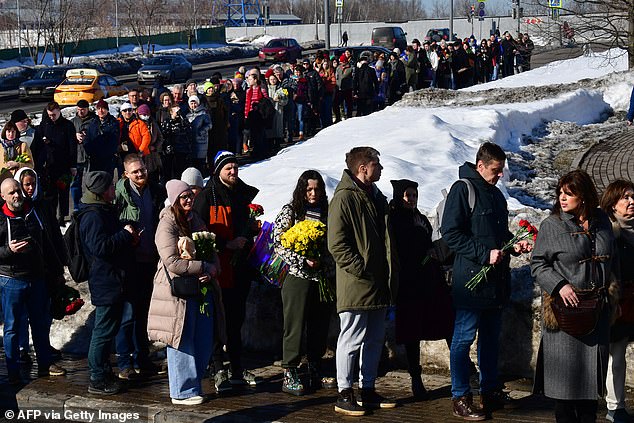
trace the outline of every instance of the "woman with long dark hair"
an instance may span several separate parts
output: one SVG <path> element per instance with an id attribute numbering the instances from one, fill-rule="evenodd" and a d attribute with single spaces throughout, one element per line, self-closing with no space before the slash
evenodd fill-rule
<path id="1" fill-rule="evenodd" d="M 161 212 L 160 219 L 156 232 L 155 240 L 160 257 L 154 281 L 154 285 L 148 319 L 148 333 L 151 340 L 160 341 L 168 345 L 167 352 L 169 388 L 172 403 L 183 405 L 196 405 L 205 401 L 201 383 L 206 367 L 211 357 L 213 341 L 213 319 L 215 306 L 212 292 L 220 289 L 213 286 L 219 267 L 217 255 L 212 263 L 195 259 L 191 260 L 182 258 L 178 241 L 183 237 L 191 238 L 193 232 L 206 230 L 206 225 L 193 210 L 194 195 L 189 185 L 181 180 L 169 180 L 166 185 L 167 193 L 171 206 L 165 207 Z M 199 298 L 183 299 L 172 295 L 169 281 L 182 276 L 198 276 L 201 285 L 210 287 L 205 295 Z M 201 312 L 202 304 L 206 304 L 206 312 Z"/>
<path id="2" fill-rule="evenodd" d="M 316 220 L 326 224 L 328 211 L 328 200 L 326 194 L 324 181 L 320 173 L 314 170 L 307 170 L 300 175 L 290 203 L 284 206 L 276 218 L 274 228 L 275 251 L 289 264 L 289 271 L 282 287 L 282 297 L 284 320 L 283 353 L 282 365 L 284 369 L 283 391 L 295 395 L 303 395 L 305 390 L 297 370 L 302 356 L 301 345 L 305 334 L 310 384 L 314 387 L 320 384 L 324 387 L 335 387 L 334 378 L 320 378 L 320 361 L 325 351 L 332 304 L 320 301 L 319 286 L 319 278 L 334 278 L 334 263 L 324 242 L 319 259 L 309 259 L 281 245 L 282 235 L 301 220 Z"/>
<path id="3" fill-rule="evenodd" d="M 555 317 L 551 304 L 560 297 L 566 307 L 577 308 L 579 301 L 578 294 L 583 290 L 608 287 L 615 266 L 614 257 L 616 246 L 610 222 L 605 213 L 598 208 L 599 200 L 593 181 L 587 173 L 581 170 L 575 170 L 566 174 L 559 180 L 556 190 L 557 199 L 551 215 L 542 222 L 532 255 L 531 270 L 536 282 L 544 292 L 542 335 L 536 368 L 534 391 L 556 400 L 555 416 L 557 422 L 596 422 L 597 398 L 604 396 L 608 358 L 609 322 L 610 306 L 603 307 L 595 327 L 590 333 L 582 336 L 574 336 L 561 329 Z"/>
<path id="4" fill-rule="evenodd" d="M 634 323 L 633 319 L 634 309 L 634 183 L 627 180 L 619 179 L 609 184 L 601 199 L 601 208 L 609 216 L 616 240 L 620 265 L 621 295 L 622 301 L 620 305 L 621 315 L 612 326 L 610 332 L 609 359 L 606 385 L 607 389 L 606 401 L 608 412 L 606 419 L 616 423 L 629 422 L 631 417 L 626 410 L 625 397 L 626 363 L 626 351 L 629 343 L 634 342 Z"/>

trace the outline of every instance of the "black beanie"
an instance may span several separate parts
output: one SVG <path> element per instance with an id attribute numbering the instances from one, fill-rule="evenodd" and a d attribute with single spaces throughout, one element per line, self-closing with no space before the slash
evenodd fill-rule
<path id="1" fill-rule="evenodd" d="M 84 185 L 87 190 L 97 195 L 101 195 L 106 192 L 112 183 L 113 179 L 112 175 L 107 172 L 103 171 L 95 171 L 87 173 L 84 177 Z"/>

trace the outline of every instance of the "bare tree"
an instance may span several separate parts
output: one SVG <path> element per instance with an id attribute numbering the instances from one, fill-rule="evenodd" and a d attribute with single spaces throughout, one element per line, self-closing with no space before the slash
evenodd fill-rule
<path id="1" fill-rule="evenodd" d="M 560 19 L 552 26 L 543 25 L 542 30 L 547 36 L 560 39 L 564 37 L 568 38 L 573 36 L 577 43 L 587 44 L 591 43 L 606 48 L 619 48 L 628 53 L 628 69 L 634 69 L 634 0 L 567 0 L 560 11 Z M 550 11 L 547 0 L 531 0 L 526 3 L 533 5 L 547 13 Z"/>
<path id="2" fill-rule="evenodd" d="M 160 32 L 159 26 L 161 22 L 161 18 L 164 14 L 165 4 L 164 0 L 138 0 L 135 2 L 127 2 L 124 6 L 124 12 L 125 16 L 123 20 L 124 24 L 129 27 L 132 31 L 143 54 L 151 51 L 152 35 L 155 34 L 154 28 L 157 28 L 156 34 Z M 147 46 L 142 41 L 142 37 L 147 37 Z"/>

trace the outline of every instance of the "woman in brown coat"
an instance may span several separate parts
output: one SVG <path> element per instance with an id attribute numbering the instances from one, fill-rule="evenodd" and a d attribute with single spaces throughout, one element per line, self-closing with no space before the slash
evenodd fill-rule
<path id="1" fill-rule="evenodd" d="M 166 185 L 169 200 L 172 205 L 162 210 L 155 238 L 160 260 L 154 280 L 154 288 L 149 312 L 148 333 L 151 340 L 165 342 L 168 346 L 167 351 L 169 386 L 172 403 L 184 405 L 197 405 L 205 401 L 201 385 L 203 374 L 211 356 L 213 340 L 213 315 L 214 302 L 212 296 L 213 289 L 208 290 L 204 297 L 184 300 L 172 295 L 169 280 L 179 276 L 198 275 L 202 286 L 207 285 L 212 289 L 219 268 L 217 256 L 212 263 L 196 260 L 187 260 L 182 258 L 178 247 L 179 237 L 191 237 L 193 232 L 206 230 L 205 224 L 192 209 L 194 195 L 187 183 L 177 180 L 169 180 Z M 204 302 L 208 304 L 205 311 L 201 313 Z"/>

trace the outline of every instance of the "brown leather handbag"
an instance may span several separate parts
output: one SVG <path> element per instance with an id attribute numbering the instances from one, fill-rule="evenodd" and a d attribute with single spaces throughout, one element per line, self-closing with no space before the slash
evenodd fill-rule
<path id="1" fill-rule="evenodd" d="M 551 306 L 554 315 L 557 321 L 559 329 L 575 337 L 582 337 L 589 334 L 594 331 L 606 300 L 605 291 L 603 288 L 596 288 L 585 290 L 574 290 L 579 301 L 577 307 L 569 307 L 564 304 L 562 297 L 558 295 L 554 296 Z"/>
<path id="2" fill-rule="evenodd" d="M 597 270 L 596 261 L 605 258 L 596 256 L 596 233 L 593 227 L 589 234 L 591 241 L 591 274 L 592 280 L 590 285 L 594 288 L 588 289 L 575 289 L 575 293 L 579 301 L 576 307 L 572 307 L 566 306 L 561 296 L 559 295 L 554 296 L 550 305 L 559 329 L 575 337 L 582 337 L 591 333 L 595 329 L 603 309 L 607 302 L 607 296 L 605 286 L 596 286 L 592 281 L 601 280 Z"/>

